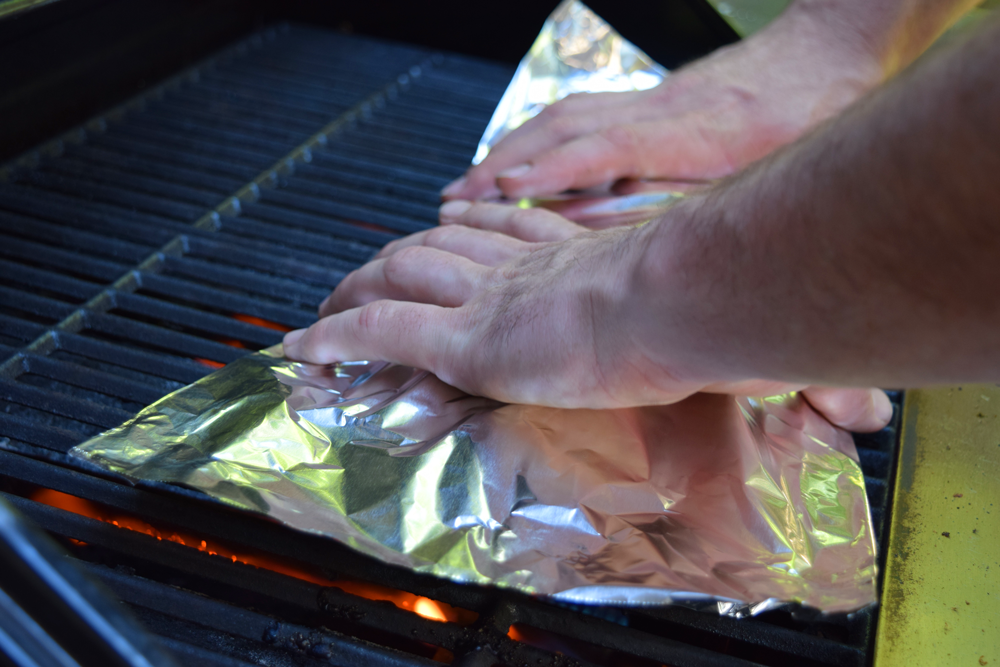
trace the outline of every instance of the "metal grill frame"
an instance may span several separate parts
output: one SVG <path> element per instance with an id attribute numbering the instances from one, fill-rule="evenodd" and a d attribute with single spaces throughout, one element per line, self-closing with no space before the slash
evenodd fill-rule
<path id="1" fill-rule="evenodd" d="M 13 241 L 0 247 L 0 393 L 8 411 L 0 414 L 0 485 L 4 497 L 54 536 L 89 544 L 74 551 L 86 568 L 130 605 L 178 655 L 212 664 L 241 664 L 254 653 L 301 664 L 433 664 L 418 654 L 422 645 L 440 646 L 456 655 L 456 664 L 608 664 L 608 653 L 597 663 L 570 660 L 506 637 L 511 624 L 522 624 L 637 659 L 673 665 L 866 665 L 874 618 L 869 610 L 848 618 L 815 618 L 794 609 L 740 622 L 681 609 L 568 608 L 507 591 L 453 584 L 379 563 L 332 541 L 292 531 L 259 517 L 235 512 L 192 491 L 157 483 L 124 484 L 63 454 L 84 437 L 117 425 L 142 406 L 209 371 L 189 357 L 229 363 L 247 352 L 218 341 L 231 338 L 257 348 L 277 343 L 281 334 L 225 316 L 236 312 L 299 328 L 311 323 L 315 306 L 340 279 L 392 238 L 435 224 L 437 188 L 462 171 L 492 108 L 454 90 L 460 85 L 497 100 L 510 70 L 473 59 L 329 34 L 307 28 L 281 26 L 260 32 L 144 94 L 0 169 L 11 187 L 0 187 L 0 230 Z M 33 502 L 18 492 L 36 485 L 63 491 L 168 526 L 303 562 L 329 575 L 372 581 L 476 611 L 480 620 L 468 627 L 430 621 L 394 607 L 223 559 Z M 289 90 L 286 79 L 248 70 L 248 54 L 281 71 L 267 50 L 291 33 L 374 44 L 373 50 L 409 61 L 325 125 L 289 116 L 295 108 L 316 119 L 323 85 Z M 261 102 L 259 115 L 226 130 L 191 102 L 205 101 L 200 81 L 242 84 L 250 96 L 274 89 L 288 96 L 283 102 Z M 888 431 L 858 440 L 880 530 L 896 437 L 895 423 Z M 95 159 L 130 149 L 139 147 L 113 174 L 127 173 L 129 190 L 81 184 L 109 174 L 92 168 Z M 188 153 L 177 136 L 185 126 L 162 110 L 163 106 L 192 112 L 191 132 L 216 150 L 212 158 Z M 283 145 L 280 138 L 231 143 L 278 122 L 277 134 L 297 145 L 252 168 Z M 348 79 L 340 64 L 316 67 L 330 83 Z M 145 157 L 165 159 L 167 179 L 156 180 Z M 377 646 L 364 638 L 388 635 L 405 650 Z M 73 200 L 89 193 L 105 200 L 74 211 Z M 383 198 L 359 197 L 347 186 L 380 190 Z M 395 154 L 381 149 L 386 136 L 410 152 Z M 44 200 L 16 190 L 19 183 L 46 194 Z M 206 194 L 211 187 L 228 193 L 216 199 Z M 451 99 L 460 112 L 440 108 Z"/>

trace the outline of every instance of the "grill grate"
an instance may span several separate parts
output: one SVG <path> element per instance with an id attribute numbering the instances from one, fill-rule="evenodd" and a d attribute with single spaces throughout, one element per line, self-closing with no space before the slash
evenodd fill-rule
<path id="1" fill-rule="evenodd" d="M 317 305 L 347 272 L 363 263 L 387 240 L 436 224 L 437 191 L 466 168 L 482 130 L 510 78 L 510 69 L 483 61 L 297 26 L 282 26 L 255 35 L 144 95 L 0 170 L 0 222 L 0 493 L 65 544 L 87 569 L 120 596 L 183 659 L 213 665 L 275 664 L 426 664 L 453 659 L 455 664 L 744 665 L 865 665 L 874 617 L 867 611 L 852 618 L 810 619 L 783 611 L 739 622 L 674 608 L 633 610 L 565 608 L 509 592 L 453 584 L 390 567 L 331 542 L 211 503 L 197 492 L 155 483 L 126 486 L 64 455 L 74 444 L 133 415 L 141 407 L 247 353 L 280 340 L 278 328 L 298 328 L 313 322 Z M 476 612 L 478 620 L 466 626 L 429 620 L 393 606 L 121 528 L 31 500 L 38 487 L 52 488 L 154 524 L 241 549 L 293 560 L 321 576 L 379 583 Z M 896 428 L 858 439 L 876 525 L 881 531 Z M 508 638 L 511 625 L 549 637 L 546 649 Z"/>

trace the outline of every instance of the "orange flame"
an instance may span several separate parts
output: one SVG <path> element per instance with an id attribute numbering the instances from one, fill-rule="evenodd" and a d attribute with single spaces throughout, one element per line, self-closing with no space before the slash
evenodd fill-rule
<path id="1" fill-rule="evenodd" d="M 292 330 L 290 327 L 254 316 L 241 313 L 233 313 L 229 316 L 233 319 L 260 327 L 282 332 L 287 332 Z M 214 369 L 222 368 L 225 364 L 217 361 L 198 357 L 194 357 L 194 361 Z M 244 343 L 235 339 L 218 339 L 219 342 L 229 346 L 241 349 L 248 349 Z"/>
<path id="2" fill-rule="evenodd" d="M 120 513 L 116 510 L 82 498 L 50 489 L 40 488 L 31 495 L 30 500 L 109 523 L 121 528 L 141 533 L 196 549 L 225 559 L 268 570 L 326 587 L 335 587 L 349 594 L 373 600 L 389 601 L 399 608 L 409 611 L 429 620 L 469 625 L 478 618 L 478 613 L 424 597 L 371 583 L 347 580 L 330 580 L 266 553 L 255 553 L 237 552 L 222 544 L 212 543 L 198 537 L 178 531 L 168 531 L 157 528 L 141 519 Z"/>
<path id="3" fill-rule="evenodd" d="M 290 327 L 257 317 L 240 313 L 234 313 L 231 318 L 257 326 L 283 332 L 288 332 L 292 330 Z"/>

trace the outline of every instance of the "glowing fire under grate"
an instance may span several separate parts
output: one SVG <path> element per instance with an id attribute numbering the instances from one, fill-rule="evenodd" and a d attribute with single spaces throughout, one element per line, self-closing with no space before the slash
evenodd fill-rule
<path id="1" fill-rule="evenodd" d="M 246 549 L 236 549 L 215 541 L 210 542 L 192 534 L 154 526 L 144 520 L 94 502 L 55 490 L 41 488 L 30 496 L 31 500 L 77 514 L 102 521 L 123 529 L 137 532 L 199 550 L 210 555 L 279 573 L 325 587 L 332 587 L 365 599 L 390 602 L 397 607 L 433 621 L 454 623 L 465 626 L 472 624 L 478 617 L 477 613 L 425 597 L 367 582 L 327 578 L 310 571 L 305 567 L 271 555 Z"/>

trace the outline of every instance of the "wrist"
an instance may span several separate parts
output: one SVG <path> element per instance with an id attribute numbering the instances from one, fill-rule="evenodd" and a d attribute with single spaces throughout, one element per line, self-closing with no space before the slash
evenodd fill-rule
<path id="1" fill-rule="evenodd" d="M 635 302 L 630 330 L 634 332 L 634 341 L 643 358 L 669 382 L 709 384 L 755 377 L 740 357 L 745 339 L 737 333 L 741 327 L 738 319 L 747 309 L 740 306 L 739 284 L 734 280 L 739 262 L 734 259 L 738 242 L 731 223 L 710 197 L 696 196 L 678 203 L 663 216 L 639 229 L 641 254 L 634 266 L 630 292 Z"/>
<path id="2" fill-rule="evenodd" d="M 783 57 L 802 71 L 805 76 L 817 79 L 817 84 L 826 80 L 841 81 L 845 87 L 854 88 L 855 98 L 882 83 L 887 77 L 885 45 L 891 38 L 888 29 L 874 27 L 865 23 L 869 17 L 863 12 L 859 12 L 856 3 L 846 3 L 841 0 L 796 0 L 770 25 L 752 38 L 780 44 L 786 52 Z"/>
<path id="3" fill-rule="evenodd" d="M 852 2 L 841 0 L 795 0 L 772 25 L 780 29 L 791 28 L 809 35 L 815 51 L 820 53 L 839 52 L 845 62 L 854 61 L 854 67 L 870 70 L 876 75 L 874 83 L 880 83 L 902 70 L 923 53 L 935 40 L 981 0 L 863 0 Z"/>

